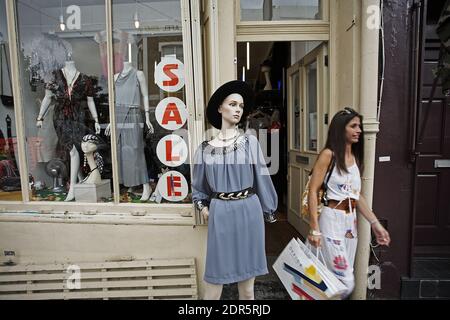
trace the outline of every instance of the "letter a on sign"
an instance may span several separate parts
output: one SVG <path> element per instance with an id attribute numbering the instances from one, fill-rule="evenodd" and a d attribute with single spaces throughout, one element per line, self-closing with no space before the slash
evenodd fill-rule
<path id="1" fill-rule="evenodd" d="M 188 112 L 186 106 L 183 101 L 175 97 L 168 97 L 159 102 L 155 110 L 155 116 L 157 121 L 160 126 L 167 130 L 174 131 L 179 129 L 183 127 L 187 120 L 188 116 Z"/>
<path id="2" fill-rule="evenodd" d="M 164 57 L 160 63 L 156 67 L 154 76 L 155 82 L 159 87 L 161 89 L 168 92 L 174 92 L 178 91 L 183 88 L 185 83 L 184 68 L 184 64 L 176 58 L 172 57 Z"/>

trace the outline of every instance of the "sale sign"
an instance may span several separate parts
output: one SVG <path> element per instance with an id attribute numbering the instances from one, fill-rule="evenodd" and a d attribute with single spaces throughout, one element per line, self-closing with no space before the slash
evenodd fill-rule
<path id="1" fill-rule="evenodd" d="M 186 143 L 182 137 L 174 134 L 172 134 L 164 137 L 159 141 L 156 149 L 158 158 L 164 165 L 172 167 L 176 167 L 181 165 L 186 162 L 188 154 L 188 147 Z"/>
<path id="2" fill-rule="evenodd" d="M 185 86 L 184 64 L 180 61 L 173 57 L 164 57 L 158 65 L 156 66 L 154 75 L 155 81 L 159 88 L 167 92 L 174 92 L 178 91 Z"/>
<path id="3" fill-rule="evenodd" d="M 163 198 L 167 200 L 172 202 L 181 201 L 188 195 L 188 185 L 187 181 L 184 176 L 180 173 L 176 171 L 169 171 L 160 177 L 158 184 L 158 188 L 160 193 Z"/>
<path id="4" fill-rule="evenodd" d="M 160 126 L 167 130 L 175 131 L 183 127 L 188 119 L 188 111 L 186 106 L 183 101 L 175 97 L 168 97 L 159 102 L 155 110 L 155 116 L 157 121 Z"/>

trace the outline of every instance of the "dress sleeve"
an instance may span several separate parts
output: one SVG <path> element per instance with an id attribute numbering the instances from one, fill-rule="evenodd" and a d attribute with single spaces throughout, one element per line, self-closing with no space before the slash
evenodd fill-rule
<path id="1" fill-rule="evenodd" d="M 85 92 L 87 97 L 94 97 L 95 92 L 94 91 L 94 87 L 93 82 L 91 78 L 92 77 L 86 76 L 85 81 Z"/>
<path id="2" fill-rule="evenodd" d="M 57 75 L 55 71 L 53 71 L 52 74 L 51 78 L 46 82 L 45 83 L 45 88 L 46 90 L 50 90 L 53 94 L 55 92 L 56 88 L 56 77 Z"/>
<path id="3" fill-rule="evenodd" d="M 206 164 L 203 158 L 203 149 L 201 144 L 196 151 L 194 158 L 193 170 L 192 181 L 192 199 L 194 203 L 200 200 L 204 200 L 209 201 L 209 196 L 212 194 L 211 189 L 208 183 L 206 175 Z"/>
<path id="4" fill-rule="evenodd" d="M 263 154 L 259 143 L 256 137 L 252 135 L 248 135 L 252 165 L 253 169 L 253 187 L 258 196 L 264 213 L 272 213 L 276 211 L 278 204 L 278 199 L 277 194 L 272 182 L 269 171 L 267 168 Z"/>

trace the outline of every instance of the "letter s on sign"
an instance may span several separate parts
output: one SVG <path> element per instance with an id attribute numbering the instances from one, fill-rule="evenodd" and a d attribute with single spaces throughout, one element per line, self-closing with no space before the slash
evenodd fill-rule
<path id="1" fill-rule="evenodd" d="M 168 76 L 171 80 L 167 81 L 163 81 L 163 85 L 166 86 L 175 86 L 179 83 L 179 79 L 178 76 L 171 71 L 172 70 L 178 69 L 178 65 L 174 64 L 168 64 L 164 66 L 163 69 L 164 74 Z"/>
<path id="2" fill-rule="evenodd" d="M 182 62 L 174 57 L 163 57 L 160 63 L 156 67 L 154 76 L 155 82 L 161 90 L 168 92 L 174 92 L 178 91 L 183 88 L 185 84 L 184 65 Z"/>

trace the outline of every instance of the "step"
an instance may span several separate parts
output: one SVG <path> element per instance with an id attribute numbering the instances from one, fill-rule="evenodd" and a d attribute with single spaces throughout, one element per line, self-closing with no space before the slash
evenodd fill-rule
<path id="1" fill-rule="evenodd" d="M 445 300 L 450 299 L 450 279 L 429 279 L 411 278 L 403 277 L 401 281 L 401 299 L 407 300 L 412 299 L 441 300 Z"/>

